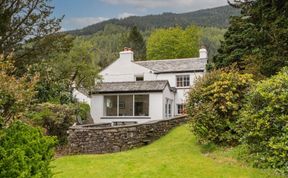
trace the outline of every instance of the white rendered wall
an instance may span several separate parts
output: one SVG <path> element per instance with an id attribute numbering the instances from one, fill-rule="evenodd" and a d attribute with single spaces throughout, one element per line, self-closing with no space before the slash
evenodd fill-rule
<path id="1" fill-rule="evenodd" d="M 91 100 L 91 107 L 90 109 L 91 115 L 93 119 L 94 123 L 102 123 L 105 121 L 101 121 L 100 117 L 101 118 L 103 116 L 104 112 L 104 96 L 102 95 L 92 95 Z"/>
<path id="2" fill-rule="evenodd" d="M 91 106 L 91 98 L 88 96 L 75 89 L 73 89 L 73 93 L 72 94 L 75 99 L 79 102 L 82 102 L 87 104 Z"/>
<path id="3" fill-rule="evenodd" d="M 205 74 L 204 72 L 200 72 L 194 73 L 190 72 L 192 73 L 181 73 L 163 74 L 157 74 L 156 79 L 157 80 L 168 80 L 170 84 L 171 87 L 175 87 L 177 88 L 177 92 L 175 98 L 175 108 L 177 104 L 181 104 L 185 103 L 187 95 L 187 94 L 189 91 L 190 87 L 186 87 L 180 88 L 176 87 L 176 76 L 179 75 L 189 75 L 190 77 L 190 85 L 193 86 L 196 79 L 199 77 L 203 76 Z"/>
<path id="4" fill-rule="evenodd" d="M 163 92 L 163 96 L 162 101 L 163 99 L 163 104 L 162 108 L 163 118 L 165 118 L 165 107 L 166 99 L 172 100 L 172 114 L 171 112 L 172 118 L 175 114 L 175 93 L 171 92 L 169 88 L 168 89 L 168 85 L 164 90 Z"/>
<path id="5" fill-rule="evenodd" d="M 101 70 L 100 74 L 102 77 L 102 82 L 116 82 L 131 81 L 135 81 L 135 76 L 144 76 L 144 80 L 152 80 L 155 78 L 153 72 L 148 69 L 142 66 L 138 65 L 133 62 L 133 52 L 131 51 L 120 52 L 120 58 L 118 59 L 113 63 L 102 71 Z"/>

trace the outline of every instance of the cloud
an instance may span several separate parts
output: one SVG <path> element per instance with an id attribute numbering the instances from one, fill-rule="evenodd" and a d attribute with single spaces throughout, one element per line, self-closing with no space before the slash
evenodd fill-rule
<path id="1" fill-rule="evenodd" d="M 65 27 L 65 31 L 67 28 L 68 30 L 71 29 L 79 29 L 85 27 L 89 25 L 95 24 L 109 19 L 110 18 L 100 17 L 74 17 L 72 18 L 64 19 L 63 26 Z"/>
<path id="2" fill-rule="evenodd" d="M 191 8 L 192 10 L 194 9 L 198 9 L 208 7 L 212 7 L 221 6 L 227 4 L 227 0 L 100 0 L 102 1 L 110 4 L 117 5 L 127 5 L 134 6 L 138 8 L 172 8 L 170 7 L 178 8 L 182 8 L 187 9 Z"/>
<path id="3" fill-rule="evenodd" d="M 118 18 L 121 19 L 126 18 L 131 16 L 135 16 L 136 14 L 125 12 L 120 14 L 119 13 Z"/>

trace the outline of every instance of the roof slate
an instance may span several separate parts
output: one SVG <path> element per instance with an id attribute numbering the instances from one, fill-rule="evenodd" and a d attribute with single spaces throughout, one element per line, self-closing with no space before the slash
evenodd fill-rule
<path id="1" fill-rule="evenodd" d="M 92 91 L 91 94 L 104 93 L 124 93 L 143 92 L 160 92 L 164 90 L 166 86 L 167 85 L 168 85 L 171 91 L 175 92 L 175 90 L 174 89 L 170 87 L 169 82 L 166 80 L 159 80 L 157 81 L 146 81 L 126 82 L 115 82 L 101 83 L 96 86 Z"/>
<path id="2" fill-rule="evenodd" d="M 205 70 L 207 61 L 205 59 L 195 58 L 189 58 L 185 59 L 181 59 L 161 60 L 141 61 L 137 61 L 133 62 L 135 63 L 151 70 L 155 72 L 153 73 L 164 73 L 183 72 L 190 72 L 192 71 L 197 72 L 201 72 Z"/>

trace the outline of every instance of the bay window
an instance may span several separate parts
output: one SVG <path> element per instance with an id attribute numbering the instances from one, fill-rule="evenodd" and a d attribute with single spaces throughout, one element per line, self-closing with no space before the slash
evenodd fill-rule
<path id="1" fill-rule="evenodd" d="M 110 96 L 104 96 L 104 116 L 149 116 L 149 95 L 112 95 Z"/>

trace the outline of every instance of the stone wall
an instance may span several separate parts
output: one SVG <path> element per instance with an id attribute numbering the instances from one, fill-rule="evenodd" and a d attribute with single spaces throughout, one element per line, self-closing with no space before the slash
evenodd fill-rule
<path id="1" fill-rule="evenodd" d="M 148 144 L 158 139 L 162 136 L 166 134 L 173 128 L 186 122 L 188 117 L 182 116 L 166 120 L 161 120 L 142 124 L 138 124 L 125 126 L 121 126 L 109 127 L 109 124 L 99 125 L 90 125 L 74 126 L 69 129 L 69 135 L 68 139 L 69 143 L 69 149 L 70 153 L 75 154 L 91 154 L 89 153 L 97 154 L 110 153 L 128 150 L 134 148 L 143 146 Z"/>

